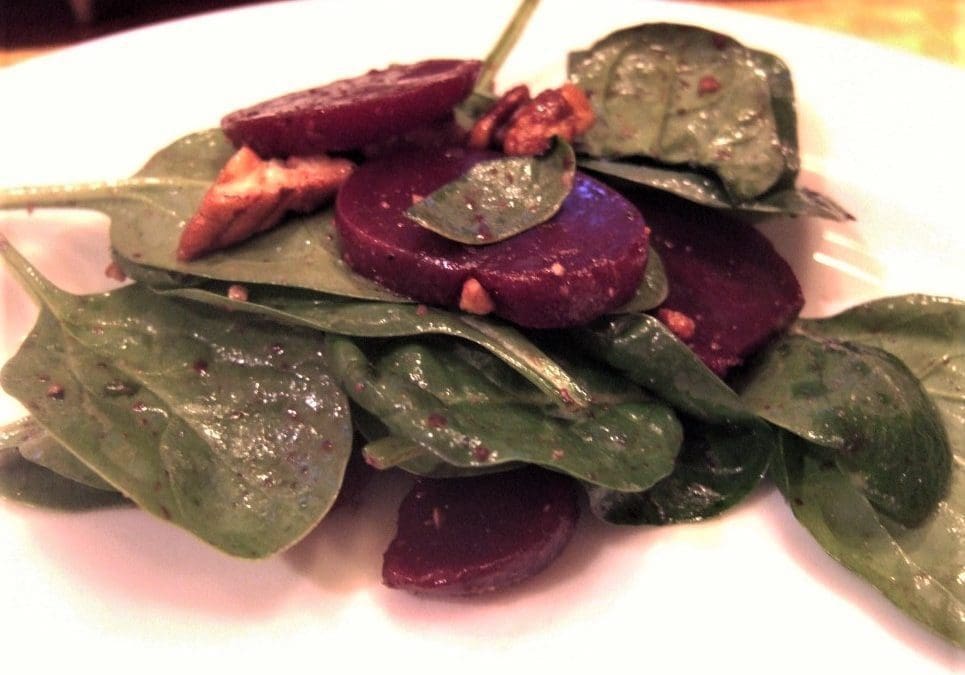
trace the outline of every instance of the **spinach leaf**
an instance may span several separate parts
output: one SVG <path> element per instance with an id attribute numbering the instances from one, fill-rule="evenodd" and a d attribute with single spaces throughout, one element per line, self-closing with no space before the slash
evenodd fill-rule
<path id="1" fill-rule="evenodd" d="M 557 137 L 550 151 L 541 156 L 514 156 L 500 157 L 475 164 L 462 176 L 436 190 L 407 209 L 406 216 L 424 227 L 447 239 L 469 245 L 485 245 L 508 239 L 553 218 L 572 189 L 576 166 L 574 151 L 564 139 Z"/>
<path id="2" fill-rule="evenodd" d="M 363 451 L 367 463 L 379 469 L 399 468 L 409 473 L 419 476 L 439 479 L 465 477 L 515 469 L 521 465 L 515 461 L 487 466 L 464 467 L 450 464 L 439 458 L 429 450 L 407 439 L 394 436 L 386 436 L 365 445 Z"/>
<path id="3" fill-rule="evenodd" d="M 62 445 L 50 436 L 36 420 L 28 416 L 0 429 L 0 450 L 16 449 L 23 458 L 58 474 L 67 479 L 97 489 L 114 491 L 113 487 L 73 455 Z"/>
<path id="4" fill-rule="evenodd" d="M 661 162 L 709 168 L 720 177 L 729 195 L 738 200 L 749 200 L 762 194 L 799 169 L 796 131 L 781 124 L 774 107 L 793 97 L 786 66 L 777 58 L 751 50 L 730 38 L 695 26 L 660 23 L 641 25 L 617 31 L 594 44 L 589 50 L 570 53 L 568 65 L 571 79 L 588 93 L 595 106 L 597 121 L 582 139 L 581 150 L 596 157 L 648 156 Z"/>
<path id="5" fill-rule="evenodd" d="M 789 335 L 778 340 L 764 352 L 743 378 L 742 399 L 764 418 L 825 449 L 825 457 L 832 459 L 876 508 L 904 525 L 915 526 L 931 513 L 946 493 L 950 468 L 949 443 L 938 412 L 912 372 L 894 356 L 879 349 L 853 342 L 844 343 L 829 339 L 815 339 L 802 335 Z"/>
<path id="6" fill-rule="evenodd" d="M 657 251 L 652 247 L 647 251 L 647 260 L 642 281 L 634 297 L 624 306 L 613 312 L 613 314 L 638 313 L 647 311 L 656 308 L 665 301 L 669 293 L 669 283 L 663 263 Z"/>
<path id="7" fill-rule="evenodd" d="M 96 184 L 18 188 L 0 192 L 0 208 L 52 206 L 91 208 L 105 213 L 111 220 L 110 236 L 115 255 L 138 264 L 164 271 L 229 281 L 289 285 L 350 297 L 405 302 L 404 298 L 391 293 L 374 282 L 352 272 L 341 260 L 331 209 L 289 219 L 282 225 L 227 250 L 216 252 L 192 262 L 179 262 L 175 255 L 183 224 L 195 211 L 202 197 L 233 150 L 219 130 L 209 130 L 184 137 L 158 152 L 133 178 Z"/>
<path id="8" fill-rule="evenodd" d="M 589 406 L 589 396 L 565 369 L 542 351 L 516 329 L 504 323 L 467 314 L 451 312 L 422 305 L 357 301 L 278 287 L 256 286 L 248 288 L 248 301 L 232 300 L 222 289 L 196 288 L 171 289 L 162 293 L 218 306 L 227 310 L 251 312 L 281 323 L 311 327 L 323 331 L 359 337 L 390 337 L 438 334 L 458 337 L 475 343 L 492 352 L 562 406 L 577 409 Z"/>
<path id="9" fill-rule="evenodd" d="M 509 462 L 524 462 L 542 465 L 612 489 L 640 491 L 671 472 L 682 437 L 681 427 L 670 409 L 646 396 L 630 384 L 584 365 L 578 374 L 586 380 L 594 402 L 588 414 L 573 418 L 557 417 L 551 401 L 496 358 L 479 349 L 451 341 L 393 341 L 387 344 L 356 344 L 342 336 L 328 335 L 325 340 L 326 351 L 340 383 L 355 403 L 380 419 L 391 434 L 425 447 L 447 463 L 461 467 L 487 467 Z"/>
<path id="10" fill-rule="evenodd" d="M 2 447 L 0 451 L 0 497 L 40 507 L 66 511 L 84 511 L 131 504 L 123 496 L 116 492 L 98 489 L 76 482 L 26 459 L 14 447 Z"/>
<path id="11" fill-rule="evenodd" d="M 965 648 L 965 594 L 960 577 L 965 567 L 965 551 L 960 537 L 965 519 L 965 457 L 958 451 L 949 496 L 921 525 L 908 528 L 890 519 L 879 511 L 836 463 L 820 460 L 823 450 L 796 436 L 783 433 L 781 450 L 772 459 L 771 474 L 798 519 L 832 557 L 879 589 L 887 598 L 911 617 L 960 646 Z"/>
<path id="12" fill-rule="evenodd" d="M 661 166 L 643 159 L 608 159 L 582 158 L 577 162 L 581 169 L 589 170 L 603 177 L 667 192 L 701 205 L 717 208 L 736 210 L 750 214 L 800 216 L 810 216 L 838 221 L 853 220 L 853 216 L 845 209 L 830 198 L 808 188 L 778 185 L 754 199 L 737 200 L 731 197 L 720 180 L 715 176 L 678 167 Z"/>
<path id="13" fill-rule="evenodd" d="M 760 482 L 766 471 L 770 457 L 777 444 L 776 431 L 765 423 L 735 427 L 728 425 L 711 425 L 694 420 L 685 420 L 683 445 L 673 472 L 646 491 L 634 493 L 618 492 L 597 486 L 587 486 L 591 511 L 605 521 L 620 524 L 668 524 L 706 519 L 717 515 L 741 502 Z"/>
<path id="14" fill-rule="evenodd" d="M 137 284 L 106 294 L 79 296 L 68 295 L 45 280 L 4 241 L 0 253 L 42 307 L 36 326 L 0 374 L 2 387 L 22 402 L 47 432 L 98 474 L 147 511 L 179 525 L 226 552 L 247 557 L 263 557 L 293 544 L 318 522 L 336 499 L 351 448 L 351 430 L 347 400 L 332 380 L 315 333 L 292 330 L 280 337 L 276 326 L 257 323 L 248 316 L 212 312 L 209 308 L 164 298 Z"/>
<path id="15" fill-rule="evenodd" d="M 704 421 L 741 423 L 756 421 L 757 417 L 740 399 L 734 391 L 702 363 L 691 350 L 655 317 L 644 314 L 605 318 L 585 328 L 570 329 L 566 334 L 572 336 L 572 340 L 597 358 L 615 368 L 631 380 L 669 403 L 677 410 Z"/>
<path id="16" fill-rule="evenodd" d="M 101 490 L 116 491 L 114 487 L 89 468 L 60 443 L 48 434 L 44 434 L 23 443 L 18 448 L 20 453 L 25 459 L 45 468 L 65 478 L 84 485 Z"/>
<path id="17" fill-rule="evenodd" d="M 948 298 L 916 294 L 881 299 L 866 303 L 829 318 L 798 321 L 795 327 L 797 331 L 815 338 L 829 338 L 856 342 L 879 348 L 899 358 L 917 378 L 940 414 L 951 446 L 956 453 L 965 455 L 965 324 L 965 301 Z"/>

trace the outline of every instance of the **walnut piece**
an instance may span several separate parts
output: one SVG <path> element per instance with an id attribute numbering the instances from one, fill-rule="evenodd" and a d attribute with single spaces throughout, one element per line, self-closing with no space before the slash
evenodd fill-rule
<path id="1" fill-rule="evenodd" d="M 331 198 L 354 169 L 354 164 L 347 160 L 323 155 L 264 160 L 248 147 L 242 147 L 227 162 L 203 198 L 198 210 L 186 224 L 179 241 L 176 257 L 184 262 L 237 243 L 277 225 L 287 212 L 307 213 L 315 210 Z"/>
<path id="2" fill-rule="evenodd" d="M 561 88 L 545 90 L 532 99 L 525 84 L 515 87 L 506 92 L 483 117 L 478 120 L 470 132 L 468 143 L 471 148 L 501 147 L 507 155 L 536 155 L 548 150 L 552 137 L 559 136 L 569 141 L 589 130 L 595 120 L 593 110 L 584 92 L 574 84 L 566 83 Z"/>
<path id="3" fill-rule="evenodd" d="M 495 305 L 490 295 L 480 283 L 475 278 L 470 277 L 463 284 L 461 291 L 459 303 L 459 308 L 466 312 L 481 315 L 488 314 L 495 310 Z"/>

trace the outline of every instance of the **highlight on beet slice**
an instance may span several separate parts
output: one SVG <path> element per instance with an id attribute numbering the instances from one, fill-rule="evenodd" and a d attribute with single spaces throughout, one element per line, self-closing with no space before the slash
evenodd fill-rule
<path id="1" fill-rule="evenodd" d="M 461 245 L 426 229 L 404 214 L 411 204 L 464 174 L 474 164 L 499 155 L 487 152 L 453 148 L 431 152 L 403 153 L 362 164 L 342 187 L 336 199 L 336 221 L 344 260 L 353 270 L 397 292 L 425 303 L 458 308 L 464 285 L 474 279 L 492 301 L 494 314 L 524 327 L 553 328 L 580 325 L 626 304 L 635 294 L 646 266 L 649 232 L 638 210 L 622 195 L 587 176 L 577 173 L 570 193 L 555 216 L 544 223 L 504 241 L 482 246 Z"/>
<path id="2" fill-rule="evenodd" d="M 474 60 L 434 59 L 403 65 L 396 65 L 325 85 L 284 95 L 228 114 L 221 121 L 222 130 L 236 147 L 247 145 L 263 157 L 282 157 L 358 149 L 370 143 L 378 142 L 442 118 L 470 93 L 482 64 Z"/>
<path id="3" fill-rule="evenodd" d="M 396 535 L 384 554 L 383 581 L 387 586 L 416 593 L 451 596 L 472 595 L 499 590 L 534 576 L 556 559 L 572 537 L 579 513 L 576 485 L 570 477 L 533 467 L 466 478 L 420 480 L 403 500 L 400 509 Z"/>
<path id="4" fill-rule="evenodd" d="M 669 284 L 669 295 L 656 313 L 697 355 L 709 368 L 722 377 L 782 331 L 798 316 L 804 301 L 799 283 L 788 263 L 777 253 L 769 241 L 753 227 L 715 210 L 673 197 L 650 191 L 633 192 L 633 200 L 645 214 L 652 231 L 651 244 L 662 258 Z"/>

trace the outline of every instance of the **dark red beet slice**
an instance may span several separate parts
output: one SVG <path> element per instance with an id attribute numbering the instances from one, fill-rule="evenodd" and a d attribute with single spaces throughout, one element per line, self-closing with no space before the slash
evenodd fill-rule
<path id="1" fill-rule="evenodd" d="M 383 580 L 387 586 L 422 594 L 447 595 L 473 595 L 501 589 L 529 578 L 546 568 L 561 552 L 572 536 L 579 513 L 577 494 L 573 479 L 534 467 L 470 478 L 419 481 L 400 506 L 397 533 L 384 555 Z"/>
<path id="2" fill-rule="evenodd" d="M 633 197 L 652 228 L 652 245 L 664 262 L 670 288 L 669 296 L 656 314 L 667 322 L 667 310 L 685 315 L 693 321 L 693 335 L 688 337 L 681 336 L 708 367 L 722 377 L 795 320 L 805 301 L 799 284 L 788 263 L 777 254 L 770 242 L 754 228 L 712 209 L 698 206 L 683 200 L 646 191 Z"/>
<path id="3" fill-rule="evenodd" d="M 469 246 L 455 243 L 421 227 L 403 214 L 414 201 L 462 175 L 473 164 L 496 155 L 487 152 L 452 149 L 431 152 L 399 154 L 362 164 L 342 187 L 336 200 L 336 218 L 344 259 L 356 271 L 400 293 L 430 304 L 457 307 L 465 280 L 475 278 L 492 298 L 495 314 L 524 327 L 555 328 L 583 324 L 626 303 L 636 292 L 645 267 L 649 233 L 638 210 L 619 193 L 578 172 L 571 192 L 554 218 L 513 238 L 485 246 Z"/>
<path id="4" fill-rule="evenodd" d="M 263 157 L 281 157 L 358 149 L 441 118 L 470 93 L 481 66 L 479 61 L 445 60 L 429 60 L 407 65 L 395 65 L 383 70 L 374 70 L 358 77 L 336 81 L 326 85 L 281 96 L 229 114 L 222 119 L 221 128 L 236 147 L 247 145 Z"/>

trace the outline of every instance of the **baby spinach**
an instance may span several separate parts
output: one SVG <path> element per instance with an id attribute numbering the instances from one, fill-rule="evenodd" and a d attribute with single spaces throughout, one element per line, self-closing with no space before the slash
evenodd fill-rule
<path id="1" fill-rule="evenodd" d="M 116 492 L 101 490 L 74 481 L 26 459 L 14 447 L 2 447 L 0 451 L 0 496 L 34 506 L 65 511 L 84 511 L 131 504 L 123 496 Z"/>
<path id="2" fill-rule="evenodd" d="M 177 261 L 176 252 L 183 225 L 194 213 L 202 197 L 233 150 L 220 130 L 208 130 L 181 138 L 159 152 L 132 178 L 105 183 L 21 188 L 0 191 L 0 208 L 52 206 L 91 208 L 105 213 L 111 220 L 110 236 L 115 255 L 138 264 L 164 271 L 235 282 L 278 284 L 306 288 L 349 297 L 398 301 L 406 300 L 350 270 L 340 258 L 331 208 L 313 214 L 291 217 L 284 225 L 229 249 L 216 252 L 192 262 Z"/>
<path id="3" fill-rule="evenodd" d="M 247 557 L 263 557 L 289 546 L 313 527 L 335 502 L 351 447 L 351 430 L 347 400 L 332 380 L 316 334 L 290 329 L 283 338 L 275 326 L 252 321 L 251 317 L 210 312 L 210 308 L 160 297 L 137 283 L 107 294 L 74 296 L 52 286 L 3 240 L 0 253 L 42 307 L 36 325 L 0 375 L 4 389 L 19 399 L 47 432 L 105 480 L 146 510 L 177 524 L 226 552 Z"/>
<path id="4" fill-rule="evenodd" d="M 717 515 L 740 502 L 761 482 L 777 442 L 775 430 L 764 422 L 737 427 L 729 425 L 712 425 L 694 420 L 685 420 L 684 442 L 673 472 L 645 492 L 618 492 L 597 486 L 587 486 L 591 511 L 603 520 L 619 524 L 668 524 L 706 519 Z"/>
<path id="5" fill-rule="evenodd" d="M 50 470 L 65 478 L 96 489 L 115 491 L 114 487 L 89 468 L 54 438 L 45 433 L 37 437 L 23 443 L 18 448 L 20 453 L 25 459 Z"/>
<path id="6" fill-rule="evenodd" d="M 499 157 L 474 164 L 465 174 L 441 187 L 411 206 L 406 212 L 406 216 L 428 229 L 450 240 L 469 245 L 483 245 L 502 241 L 541 224 L 554 216 L 572 189 L 576 166 L 574 151 L 564 139 L 557 137 L 550 151 L 541 156 L 517 156 Z"/>
<path id="7" fill-rule="evenodd" d="M 644 314 L 603 318 L 590 326 L 567 331 L 574 341 L 596 357 L 619 371 L 632 381 L 652 392 L 685 414 L 708 422 L 747 422 L 756 420 L 756 415 L 744 404 L 733 390 L 703 364 L 695 354 L 655 317 Z"/>
<path id="8" fill-rule="evenodd" d="M 823 450 L 801 438 L 784 433 L 781 447 L 772 460 L 771 474 L 798 519 L 833 558 L 868 581 L 908 615 L 961 647 L 965 647 L 965 592 L 961 583 L 961 574 L 965 566 L 965 552 L 961 539 L 965 517 L 965 455 L 958 451 L 949 497 L 922 523 L 910 529 L 885 516 L 867 498 L 846 472 L 842 471 L 836 463 L 822 460 Z"/>
<path id="9" fill-rule="evenodd" d="M 839 221 L 854 220 L 853 216 L 843 207 L 827 196 L 805 187 L 784 186 L 778 185 L 764 194 L 752 199 L 737 200 L 730 196 L 718 177 L 680 167 L 662 166 L 641 158 L 603 159 L 589 157 L 578 159 L 579 168 L 593 172 L 606 179 L 617 179 L 616 188 L 624 187 L 629 183 L 670 193 L 698 204 L 715 208 L 728 209 L 765 216 L 774 215 L 809 216 Z"/>
<path id="10" fill-rule="evenodd" d="M 461 467 L 486 467 L 514 461 L 539 464 L 612 489 L 637 491 L 645 489 L 670 472 L 682 439 L 681 427 L 670 409 L 626 383 L 603 373 L 579 372 L 586 376 L 594 403 L 587 414 L 569 418 L 557 417 L 551 401 L 488 352 L 450 341 L 393 341 L 389 344 L 356 344 L 344 337 L 329 334 L 325 339 L 326 351 L 340 383 L 356 404 L 378 417 L 391 434 L 425 447 L 447 463 Z"/>
<path id="11" fill-rule="evenodd" d="M 581 140 L 580 149 L 595 157 L 646 156 L 668 164 L 697 166 L 714 170 L 733 199 L 744 201 L 764 194 L 788 174 L 797 174 L 798 160 L 796 131 L 783 129 L 774 107 L 793 97 L 787 69 L 778 59 L 750 50 L 731 38 L 693 26 L 659 23 L 641 25 L 617 31 L 584 50 L 570 53 L 568 67 L 570 78 L 587 92 L 594 104 L 597 121 Z"/>
<path id="12" fill-rule="evenodd" d="M 965 301 L 944 297 L 914 294 L 876 300 L 853 308 L 829 318 L 798 321 L 795 327 L 797 331 L 815 338 L 828 338 L 851 341 L 879 348 L 899 358 L 917 378 L 940 414 L 951 446 L 959 453 L 965 452 L 965 390 L 961 376 L 965 369 Z"/>
<path id="13" fill-rule="evenodd" d="M 493 353 L 558 402 L 559 406 L 577 409 L 589 406 L 589 396 L 566 371 L 515 328 L 504 323 L 466 314 L 446 311 L 421 305 L 358 301 L 277 287 L 256 286 L 248 288 L 248 299 L 244 301 L 230 299 L 223 288 L 186 288 L 161 291 L 166 294 L 214 305 L 227 310 L 255 313 L 276 322 L 309 327 L 324 331 L 359 337 L 391 337 L 436 334 L 453 336 L 475 343 Z"/>
<path id="14" fill-rule="evenodd" d="M 613 312 L 613 314 L 636 313 L 644 312 L 656 308 L 665 301 L 669 293 L 669 284 L 663 262 L 655 249 L 650 248 L 647 253 L 647 260 L 642 281 L 634 297 L 624 306 Z"/>
<path id="15" fill-rule="evenodd" d="M 876 508 L 904 525 L 914 526 L 922 521 L 945 495 L 950 467 L 949 443 L 940 416 L 915 376 L 899 359 L 877 348 L 858 343 L 791 335 L 782 337 L 762 353 L 744 377 L 742 400 L 766 419 L 827 450 L 824 456 L 837 464 Z"/>

